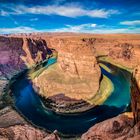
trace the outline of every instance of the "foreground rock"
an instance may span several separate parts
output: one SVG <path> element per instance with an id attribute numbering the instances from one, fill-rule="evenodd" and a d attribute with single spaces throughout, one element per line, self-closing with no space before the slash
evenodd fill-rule
<path id="1" fill-rule="evenodd" d="M 7 128 L 0 128 L 0 140 L 60 140 L 60 138 L 56 135 L 58 134 L 52 133 L 53 134 L 48 134 L 44 131 L 42 131 L 33 127 L 29 125 L 14 125 L 16 126 L 12 126 Z"/>
<path id="2" fill-rule="evenodd" d="M 84 134 L 82 136 L 81 140 L 98 140 L 96 139 L 103 140 L 115 140 L 113 139 L 120 140 L 124 140 L 129 138 L 134 139 L 134 137 L 140 135 L 140 131 L 139 127 L 140 127 L 138 123 L 134 128 L 133 125 L 133 119 L 132 114 L 128 115 L 129 114 L 123 114 L 121 115 L 120 115 L 111 119 L 109 119 L 100 123 L 97 124 L 92 127 Z"/>
<path id="3" fill-rule="evenodd" d="M 15 125 L 19 125 L 20 123 L 20 125 L 27 124 L 27 123 L 15 110 L 10 107 L 5 107 L 4 109 L 0 110 L 0 127 L 7 127 Z"/>
<path id="4" fill-rule="evenodd" d="M 0 140 L 59 140 L 59 138 L 56 133 L 49 134 L 46 132 L 42 130 L 35 128 L 27 123 L 17 112 L 10 107 L 6 107 L 0 111 Z"/>

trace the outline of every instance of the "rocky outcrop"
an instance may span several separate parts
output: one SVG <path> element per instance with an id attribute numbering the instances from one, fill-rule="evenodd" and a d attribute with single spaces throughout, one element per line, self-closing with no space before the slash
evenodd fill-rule
<path id="1" fill-rule="evenodd" d="M 35 64 L 45 59 L 46 59 L 47 54 L 50 54 L 51 52 L 46 43 L 44 40 L 35 40 L 27 38 L 10 37 L 6 37 L 0 36 L 0 57 L 1 55 L 0 64 L 0 75 L 9 79 L 14 75 L 34 64 Z"/>
<path id="2" fill-rule="evenodd" d="M 46 98 L 41 97 L 43 104 L 44 102 L 45 107 L 58 113 L 76 113 L 86 111 L 94 107 L 95 106 L 91 104 L 86 101 L 81 99 L 82 100 L 76 100 L 78 99 L 68 97 L 63 94 L 59 94 Z"/>
<path id="3" fill-rule="evenodd" d="M 134 116 L 135 123 L 138 123 L 140 120 L 140 66 L 138 66 L 134 71 L 132 76 L 131 89 L 131 101 L 132 109 Z"/>
<path id="4" fill-rule="evenodd" d="M 140 122 L 138 122 L 135 126 L 133 121 L 134 121 L 132 113 L 125 113 L 115 117 L 107 120 L 97 124 L 90 128 L 87 132 L 82 135 L 81 140 L 98 140 L 96 139 L 103 140 L 139 140 L 140 136 Z"/>
<path id="5" fill-rule="evenodd" d="M 9 83 L 9 79 L 10 79 L 15 75 L 28 68 L 36 64 L 45 59 L 46 59 L 47 55 L 51 53 L 51 51 L 47 46 L 47 45 L 44 40 L 37 39 L 35 40 L 27 38 L 11 37 L 6 37 L 0 36 L 0 57 L 1 55 L 0 64 L 0 110 L 1 108 L 0 112 L 0 139 L 7 140 L 18 140 L 16 139 L 25 140 L 48 140 L 46 139 L 53 140 L 59 140 L 59 137 L 55 133 L 50 135 L 46 132 L 42 130 L 36 128 L 32 126 L 23 119 L 15 110 L 10 107 L 5 107 L 8 105 L 9 99 L 5 99 L 5 95 L 4 93 L 6 85 Z"/>
<path id="6" fill-rule="evenodd" d="M 56 133 L 49 134 L 48 135 L 45 131 L 37 129 L 29 125 L 14 125 L 16 126 L 11 126 L 7 128 L 0 128 L 0 139 L 3 140 L 60 140 L 60 139 L 57 135 Z"/>
<path id="7" fill-rule="evenodd" d="M 54 35 L 50 36 L 52 37 L 42 36 L 47 43 L 50 48 L 54 48 L 58 53 L 58 58 L 57 63 L 46 70 L 39 76 L 33 80 L 34 86 L 37 87 L 38 91 L 41 95 L 41 96 L 45 97 L 50 100 L 51 99 L 59 94 L 63 94 L 69 98 L 74 98 L 78 100 L 86 100 L 94 97 L 98 90 L 99 89 L 100 73 L 99 67 L 96 61 L 95 57 L 106 56 L 105 59 L 110 61 L 115 64 L 119 64 L 129 68 L 135 67 L 139 62 L 139 42 L 138 44 L 139 39 L 137 37 L 124 35 L 124 37 L 120 35 L 111 35 L 108 37 L 105 35 L 89 35 L 83 36 L 78 35 L 73 36 L 69 35 L 70 36 L 62 36 Z M 61 106 L 61 103 L 56 104 L 55 98 L 50 102 L 55 106 Z M 65 105 L 61 107 L 65 107 Z M 67 101 L 62 101 L 65 102 Z"/>
<path id="8" fill-rule="evenodd" d="M 23 119 L 15 110 L 10 107 L 5 107 L 4 109 L 0 110 L 0 139 L 7 140 L 18 140 L 16 139 L 23 140 L 59 140 L 59 138 L 56 132 L 52 133 L 53 134 L 48 134 L 46 131 L 38 129 L 32 126 Z"/>
<path id="9" fill-rule="evenodd" d="M 2 128 L 3 127 L 7 127 L 16 125 L 20 125 L 27 124 L 27 122 L 14 110 L 10 107 L 9 106 L 7 107 L 3 108 L 5 109 L 0 110 L 0 127 Z M 4 120 L 6 121 L 3 121 Z"/>
<path id="10" fill-rule="evenodd" d="M 89 46 L 85 46 L 85 44 L 81 45 L 83 41 L 79 41 L 66 39 L 67 40 L 60 40 L 58 41 L 60 45 L 60 46 L 54 44 L 54 42 L 53 41 L 53 46 L 57 46 L 56 50 L 58 51 L 58 55 L 57 62 L 56 64 L 51 66 L 47 69 L 43 71 L 44 72 L 34 79 L 33 80 L 34 86 L 36 86 L 39 94 L 47 99 L 48 97 L 50 101 L 52 99 L 53 105 L 59 107 L 56 110 L 60 111 L 60 107 L 61 108 L 65 109 L 65 114 L 66 112 L 66 107 L 69 112 L 76 110 L 76 108 L 80 108 L 80 111 L 82 106 L 86 106 L 83 110 L 88 109 L 88 105 L 91 109 L 92 106 L 85 101 L 95 96 L 99 88 L 101 74 L 99 66 L 94 55 L 93 49 Z M 65 100 L 65 98 L 61 99 L 61 103 L 56 99 L 59 99 L 54 97 L 61 94 L 61 95 L 64 94 L 63 98 L 64 97 L 70 98 L 71 102 L 69 102 L 70 100 Z M 72 99 L 74 99 L 73 103 Z"/>
<path id="11" fill-rule="evenodd" d="M 96 139 L 103 140 L 123 140 L 128 138 L 129 137 L 128 134 L 131 130 L 132 132 L 133 126 L 133 117 L 128 116 L 128 115 L 127 115 L 124 114 L 120 115 L 111 119 L 104 121 L 95 125 L 89 129 L 86 133 L 82 135 L 81 140 L 98 140 Z M 134 133 L 133 137 L 135 135 Z"/>

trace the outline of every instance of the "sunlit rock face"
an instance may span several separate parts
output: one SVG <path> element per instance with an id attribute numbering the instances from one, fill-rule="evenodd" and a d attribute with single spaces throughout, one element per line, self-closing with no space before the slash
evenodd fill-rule
<path id="1" fill-rule="evenodd" d="M 47 89 L 49 89 L 54 96 L 50 95 L 50 99 L 52 97 L 58 99 L 58 103 L 61 100 L 63 103 L 65 97 L 65 100 L 74 102 L 78 100 L 82 98 L 87 98 L 93 95 L 98 89 L 98 85 L 100 74 L 99 67 L 94 56 L 106 55 L 107 57 L 112 59 L 115 64 L 120 64 L 132 68 L 139 64 L 140 60 L 140 36 L 138 35 L 102 35 L 68 34 L 62 33 L 64 34 L 54 34 L 50 35 L 46 34 L 42 34 L 17 35 L 9 37 L 0 36 L 0 78 L 2 79 L 0 83 L 0 96 L 3 92 L 3 89 L 8 82 L 8 81 L 4 79 L 10 79 L 14 74 L 18 73 L 27 68 L 43 60 L 48 52 L 48 47 L 56 49 L 58 52 L 58 63 L 51 67 L 47 70 L 42 73 L 38 78 L 33 81 L 36 86 L 45 87 L 39 89 L 39 93 L 45 93 L 45 96 L 48 97 Z M 123 124 L 125 123 L 119 123 L 121 127 L 116 122 L 111 124 L 107 121 L 104 125 L 101 123 L 97 125 L 92 129 L 94 132 L 92 133 L 90 138 L 97 139 L 98 137 L 104 139 L 109 137 L 113 139 L 125 133 L 127 134 L 130 125 L 131 121 L 126 122 L 126 119 L 122 120 L 127 123 Z M 25 139 L 25 134 L 21 136 L 22 131 L 27 132 L 28 136 L 33 136 L 34 132 L 30 134 L 30 128 L 22 126 L 21 125 L 17 126 L 11 122 L 7 123 L 6 128 L 1 128 L 0 136 L 4 137 L 6 135 L 11 136 L 11 132 L 14 133 L 20 132 L 16 135 Z M 132 99 L 133 111 L 135 115 L 135 121 L 138 122 L 139 120 L 139 100 L 140 102 L 139 93 L 139 88 L 135 85 L 132 91 Z M 134 128 L 130 134 L 130 138 L 134 133 L 139 133 L 139 122 L 137 126 L 138 129 Z M 6 116 L 6 120 L 11 120 L 3 113 L 1 121 L 3 123 L 5 123 L 3 116 Z M 82 138 L 89 138 L 90 133 L 86 133 Z M 119 127 L 124 128 L 125 125 L 129 127 L 122 132 Z M 56 96 L 59 92 L 58 91 L 62 92 L 60 97 Z M 9 118 L 15 118 L 12 114 Z M 66 98 L 63 94 L 64 92 L 66 96 L 70 96 Z M 62 88 L 59 89 L 61 82 Z M 139 86 L 139 80 L 137 79 L 138 83 L 137 85 Z M 118 131 L 119 135 L 115 135 Z M 138 72 L 136 77 L 138 78 Z M 44 85 L 42 84 L 44 79 Z M 71 90 L 75 88 L 75 91 Z M 92 94 L 91 91 L 95 91 Z M 1 105 L 2 100 L 0 100 Z M 100 129 L 102 131 L 97 131 Z M 97 132 L 99 134 L 94 134 Z M 7 140 L 9 138 L 6 136 Z M 35 139 L 36 136 L 32 138 Z M 96 81 L 95 83 L 92 81 Z M 13 127 L 17 127 L 16 129 Z M 46 42 L 45 44 L 44 39 Z"/>
<path id="2" fill-rule="evenodd" d="M 58 58 L 57 63 L 51 66 L 42 73 L 39 77 L 35 78 L 34 82 L 36 86 L 40 89 L 39 92 L 42 96 L 47 97 L 53 96 L 61 93 L 70 98 L 73 98 L 78 100 L 83 99 L 87 99 L 93 97 L 97 92 L 99 88 L 99 82 L 101 74 L 99 66 L 97 63 L 93 50 L 89 46 L 85 46 L 80 44 L 82 42 L 76 42 L 76 40 L 70 40 L 66 39 L 66 41 L 61 42 L 61 39 L 59 43 L 61 44 L 60 46 L 56 47 L 58 52 Z M 55 46 L 58 44 L 54 45 Z"/>
<path id="3" fill-rule="evenodd" d="M 133 117 L 131 113 L 126 113 L 128 114 L 122 114 L 118 116 L 111 119 L 106 120 L 102 122 L 98 123 L 92 127 L 85 133 L 82 135 L 81 140 L 97 140 L 95 139 L 104 140 L 122 140 L 132 138 L 134 140 L 135 140 L 134 137 L 138 135 L 139 135 L 138 129 L 136 125 L 133 129 Z"/>

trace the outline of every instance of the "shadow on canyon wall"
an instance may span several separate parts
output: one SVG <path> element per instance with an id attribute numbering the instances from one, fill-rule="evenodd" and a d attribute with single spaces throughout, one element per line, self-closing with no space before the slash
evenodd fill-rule
<path id="1" fill-rule="evenodd" d="M 0 57 L 1 55 L 0 64 L 0 76 L 7 78 L 5 79 L 10 79 L 12 76 L 25 69 L 30 65 L 31 66 L 41 61 L 46 59 L 47 54 L 51 54 L 51 50 L 49 49 L 45 40 L 39 39 L 36 40 L 28 38 L 23 38 L 9 37 L 5 37 L 1 36 L 0 39 Z"/>

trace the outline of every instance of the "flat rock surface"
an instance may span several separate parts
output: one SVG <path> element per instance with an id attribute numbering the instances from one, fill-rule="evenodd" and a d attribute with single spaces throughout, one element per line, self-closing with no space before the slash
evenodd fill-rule
<path id="1" fill-rule="evenodd" d="M 82 135 L 81 140 L 98 140 L 96 139 L 103 140 L 112 140 L 116 139 L 121 138 L 121 140 L 125 137 L 127 137 L 127 135 L 133 127 L 133 117 L 130 117 L 126 115 L 121 114 L 123 115 L 120 115 L 111 119 L 109 119 L 95 125 L 89 129 L 86 133 Z"/>
<path id="2" fill-rule="evenodd" d="M 49 134 L 46 132 L 42 130 L 40 130 L 29 125 L 14 125 L 16 126 L 12 126 L 7 128 L 0 128 L 0 140 L 60 140 L 56 133 Z"/>
<path id="3" fill-rule="evenodd" d="M 26 121 L 14 110 L 10 107 L 7 107 L 1 110 L 0 111 L 0 129 L 1 127 L 5 127 L 21 124 L 26 124 Z"/>

